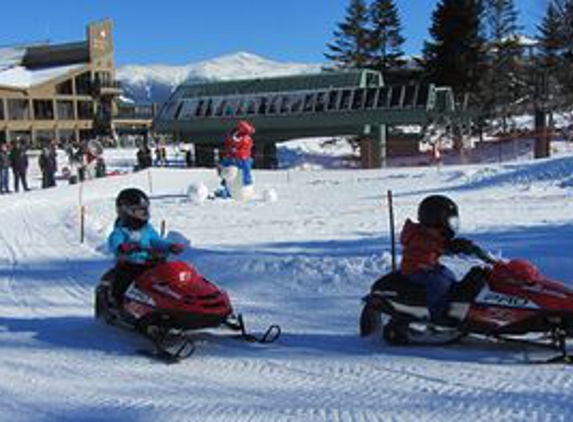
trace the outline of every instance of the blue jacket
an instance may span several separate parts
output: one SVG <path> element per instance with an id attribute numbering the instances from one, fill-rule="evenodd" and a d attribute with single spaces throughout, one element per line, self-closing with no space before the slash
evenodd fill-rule
<path id="1" fill-rule="evenodd" d="M 122 243 L 130 243 L 139 245 L 144 250 L 131 252 L 127 257 L 128 263 L 141 264 L 145 263 L 151 259 L 151 255 L 147 249 L 156 249 L 167 252 L 173 243 L 161 238 L 160 236 L 150 223 L 145 224 L 140 230 L 133 230 L 121 225 L 121 223 L 117 223 L 108 238 L 108 246 L 111 252 L 115 255 L 116 259 L 121 255 L 119 248 Z"/>

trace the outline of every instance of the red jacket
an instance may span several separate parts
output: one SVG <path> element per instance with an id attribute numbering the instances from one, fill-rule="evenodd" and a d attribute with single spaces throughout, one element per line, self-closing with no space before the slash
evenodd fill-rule
<path id="1" fill-rule="evenodd" d="M 235 132 L 225 139 L 224 146 L 224 158 L 238 159 L 243 160 L 250 159 L 253 145 L 253 141 L 250 135 L 237 132 Z"/>
<path id="2" fill-rule="evenodd" d="M 412 274 L 417 272 L 434 268 L 438 263 L 440 256 L 444 254 L 449 243 L 448 239 L 439 229 L 426 227 L 418 223 L 414 223 L 409 219 L 407 219 L 402 230 L 400 239 L 403 249 L 403 253 L 401 265 L 401 271 L 406 275 Z"/>

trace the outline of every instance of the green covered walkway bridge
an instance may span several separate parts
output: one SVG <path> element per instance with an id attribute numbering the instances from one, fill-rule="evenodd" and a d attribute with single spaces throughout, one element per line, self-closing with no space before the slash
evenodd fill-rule
<path id="1" fill-rule="evenodd" d="M 363 167 L 370 168 L 383 166 L 387 155 L 391 152 L 392 144 L 399 148 L 404 139 L 392 135 L 391 127 L 407 125 L 427 125 L 433 122 L 446 119 L 469 122 L 469 114 L 463 107 L 456 104 L 451 88 L 414 84 L 386 86 L 380 73 L 368 70 L 341 71 L 280 77 L 200 83 L 187 82 L 179 86 L 154 120 L 153 128 L 156 133 L 168 134 L 176 140 L 195 144 L 196 166 L 212 166 L 216 160 L 215 150 L 221 148 L 224 135 L 232 129 L 238 120 L 247 119 L 253 122 L 257 129 L 255 136 L 255 166 L 272 169 L 276 164 L 276 143 L 298 138 L 329 136 L 358 136 L 361 141 L 361 157 Z"/>

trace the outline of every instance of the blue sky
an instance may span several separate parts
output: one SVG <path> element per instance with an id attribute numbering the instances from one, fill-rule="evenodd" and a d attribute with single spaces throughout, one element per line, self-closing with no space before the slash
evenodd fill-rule
<path id="1" fill-rule="evenodd" d="M 7 0 L 4 9 L 10 12 L 1 18 L 0 33 L 0 45 L 48 40 L 52 42 L 83 40 L 85 23 L 111 16 L 115 23 L 116 58 L 119 65 L 159 63 L 172 64 L 184 64 L 240 51 L 246 51 L 279 61 L 322 63 L 326 43 L 332 41 L 332 33 L 337 23 L 343 20 L 349 0 L 97 0 Z M 421 50 L 437 0 L 397 0 L 406 40 L 406 53 L 415 54 Z M 516 0 L 520 13 L 521 22 L 528 33 L 532 33 L 543 15 L 546 0 Z"/>

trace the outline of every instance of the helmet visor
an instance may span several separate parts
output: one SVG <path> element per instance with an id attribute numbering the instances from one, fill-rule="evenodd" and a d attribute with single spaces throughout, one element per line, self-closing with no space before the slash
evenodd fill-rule
<path id="1" fill-rule="evenodd" d="M 447 219 L 448 228 L 454 233 L 455 236 L 459 232 L 460 224 L 460 220 L 458 216 L 452 216 Z"/>
<path id="2" fill-rule="evenodd" d="M 148 221 L 150 215 L 149 211 L 149 207 L 144 205 L 132 205 L 130 206 L 124 206 L 123 208 L 125 215 L 136 220 L 143 221 Z"/>

